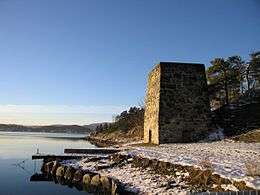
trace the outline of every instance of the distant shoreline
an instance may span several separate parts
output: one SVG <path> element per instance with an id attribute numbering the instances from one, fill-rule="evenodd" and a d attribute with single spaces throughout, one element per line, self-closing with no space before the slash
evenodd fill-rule
<path id="1" fill-rule="evenodd" d="M 34 137 L 38 138 L 38 137 L 51 139 L 60 140 L 65 140 L 78 141 L 80 140 L 87 141 L 87 138 L 88 134 L 72 133 L 65 133 L 57 132 L 59 133 L 47 132 L 30 132 L 12 131 L 1 131 L 0 129 L 0 136 L 4 136 L 25 137 Z"/>
<path id="2" fill-rule="evenodd" d="M 16 133 L 49 133 L 64 134 L 76 134 L 80 135 L 80 134 L 88 136 L 87 135 L 90 133 L 88 132 L 70 132 L 54 131 L 29 131 L 13 130 L 4 130 L 0 129 L 0 133 L 1 132 L 13 133 L 11 132 Z"/>
<path id="3" fill-rule="evenodd" d="M 0 124 L 0 131 L 5 132 L 35 132 L 42 133 L 40 132 L 47 133 L 59 133 L 78 134 L 88 134 L 92 132 L 93 130 L 87 126 L 71 125 L 58 125 L 40 126 L 27 126 L 11 124 Z"/>

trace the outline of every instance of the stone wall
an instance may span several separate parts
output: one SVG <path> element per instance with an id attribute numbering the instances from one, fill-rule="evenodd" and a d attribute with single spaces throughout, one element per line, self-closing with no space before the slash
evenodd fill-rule
<path id="1" fill-rule="evenodd" d="M 145 117 L 144 124 L 144 143 L 149 143 L 149 130 L 151 130 L 151 138 L 152 143 L 159 144 L 159 135 L 158 137 L 159 130 L 158 132 L 159 124 L 159 109 L 160 89 L 160 84 L 161 68 L 158 64 L 150 73 L 148 79 L 147 94 L 145 102 L 145 106 L 146 106 L 145 110 L 145 114 L 144 119 Z"/>
<path id="2" fill-rule="evenodd" d="M 203 134 L 205 135 L 208 130 L 209 122 L 209 102 L 205 72 L 205 68 L 203 64 L 170 63 L 166 62 L 162 62 L 151 72 L 148 80 L 148 84 L 146 102 L 146 107 L 144 133 L 144 142 L 149 143 L 149 128 L 152 132 L 152 137 L 151 142 L 156 144 L 163 143 L 190 142 L 195 141 L 201 138 Z"/>

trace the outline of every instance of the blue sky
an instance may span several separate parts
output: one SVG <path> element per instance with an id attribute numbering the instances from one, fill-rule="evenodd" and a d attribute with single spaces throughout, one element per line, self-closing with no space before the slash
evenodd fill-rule
<path id="1" fill-rule="evenodd" d="M 74 1 L 66 0 L 0 0 L 0 88 L 1 92 L 0 101 L 0 123 L 39 124 L 84 124 L 102 121 L 110 121 L 113 114 L 117 113 L 131 105 L 136 105 L 144 99 L 147 74 L 157 62 L 164 61 L 199 62 L 208 65 L 211 59 L 215 57 L 225 57 L 238 54 L 247 59 L 250 52 L 260 49 L 260 0 L 222 0 L 216 1 L 200 0 L 196 1 L 158 0 L 78 0 Z"/>

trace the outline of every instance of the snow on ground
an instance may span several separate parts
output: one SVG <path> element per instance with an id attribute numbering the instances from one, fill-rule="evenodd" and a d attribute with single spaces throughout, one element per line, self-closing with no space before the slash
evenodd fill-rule
<path id="1" fill-rule="evenodd" d="M 128 142 L 118 145 L 115 146 L 117 147 L 125 147 L 137 144 L 142 144 L 143 142 L 143 140 L 138 140 L 140 141 L 132 141 Z"/>
<path id="2" fill-rule="evenodd" d="M 145 146 L 129 146 L 128 144 L 121 148 L 126 149 L 120 153 L 129 154 L 162 161 L 169 162 L 174 164 L 187 165 L 203 168 L 205 168 L 203 162 L 210 162 L 212 168 L 215 173 L 232 180 L 245 181 L 250 188 L 260 189 L 260 143 L 243 143 L 223 141 L 216 142 L 183 144 L 163 144 L 159 146 L 143 147 Z M 121 166 L 109 166 L 114 164 L 109 155 L 104 155 L 102 159 L 97 161 L 89 160 L 94 157 L 85 158 L 79 161 L 66 161 L 65 164 L 79 168 L 99 173 L 117 178 L 129 188 L 132 190 L 142 192 L 140 193 L 149 192 L 148 194 L 187 194 L 189 191 L 189 187 L 181 178 L 183 177 L 160 175 L 149 170 L 149 168 L 137 168 L 131 165 L 130 161 L 125 163 Z M 247 165 L 257 165 L 258 176 L 251 177 L 247 175 L 249 173 Z M 231 190 L 238 190 L 232 185 L 221 187 Z M 101 170 L 97 170 L 97 166 L 106 166 Z"/>
<path id="3" fill-rule="evenodd" d="M 181 176 L 173 177 L 175 176 L 165 176 L 153 173 L 149 168 L 144 169 L 136 167 L 134 167 L 129 163 L 125 162 L 122 166 L 115 166 L 106 168 L 98 171 L 96 170 L 96 166 L 109 165 L 113 164 L 113 161 L 109 158 L 102 159 L 98 161 L 89 161 L 90 158 L 86 158 L 79 161 L 71 160 L 62 162 L 68 166 L 72 166 L 76 168 L 80 168 L 86 171 L 97 172 L 102 175 L 104 175 L 115 178 L 122 182 L 125 186 L 127 188 L 133 192 L 138 192 L 138 194 L 177 194 L 184 195 L 189 194 L 188 185 L 183 181 Z"/>
<path id="4" fill-rule="evenodd" d="M 148 158 L 153 158 L 158 159 L 162 161 L 170 162 L 174 164 L 187 165 L 191 165 L 195 166 L 202 167 L 204 160 L 210 161 L 212 165 L 214 172 L 228 178 L 236 180 L 242 180 L 246 181 L 248 185 L 260 190 L 260 179 L 259 175 L 254 177 L 247 176 L 248 170 L 245 166 L 249 164 L 257 166 L 256 171 L 260 172 L 260 143 L 244 143 L 221 141 L 216 142 L 184 144 L 163 144 L 159 146 L 149 147 L 132 147 L 130 153 Z"/>
<path id="5" fill-rule="evenodd" d="M 101 171 L 101 174 L 114 177 L 118 179 L 124 183 L 129 188 L 133 191 L 139 192 L 139 194 L 178 194 L 182 195 L 189 194 L 188 191 L 188 185 L 187 185 L 183 182 L 178 182 L 178 179 L 173 177 L 174 176 L 164 176 L 150 172 L 149 169 L 136 168 L 132 166 L 130 165 L 132 164 L 127 164 L 121 167 L 116 167 L 109 169 L 105 169 Z"/>

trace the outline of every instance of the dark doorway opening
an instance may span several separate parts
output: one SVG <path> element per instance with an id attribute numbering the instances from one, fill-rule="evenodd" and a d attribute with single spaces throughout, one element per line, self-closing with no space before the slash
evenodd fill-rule
<path id="1" fill-rule="evenodd" d="M 149 131 L 149 143 L 152 143 L 152 132 L 150 128 Z"/>

